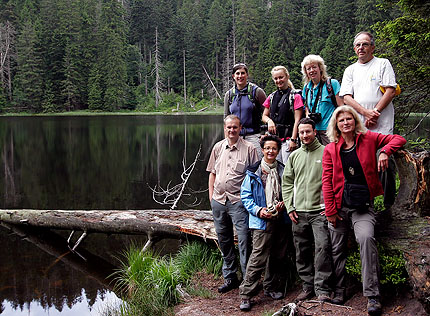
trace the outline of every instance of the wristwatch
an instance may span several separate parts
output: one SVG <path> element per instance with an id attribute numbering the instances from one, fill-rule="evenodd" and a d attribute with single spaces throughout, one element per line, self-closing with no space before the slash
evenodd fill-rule
<path id="1" fill-rule="evenodd" d="M 297 144 L 297 139 L 291 138 L 290 137 L 290 141 L 291 141 Z"/>

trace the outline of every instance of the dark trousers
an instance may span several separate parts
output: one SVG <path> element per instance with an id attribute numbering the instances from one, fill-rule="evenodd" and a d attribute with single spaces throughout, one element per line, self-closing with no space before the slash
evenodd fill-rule
<path id="1" fill-rule="evenodd" d="M 292 224 L 292 230 L 294 239 L 294 243 L 296 251 L 296 265 L 299 276 L 303 281 L 303 290 L 309 290 L 314 289 L 317 295 L 330 295 L 331 291 L 330 284 L 330 280 L 332 273 L 332 264 L 328 226 L 326 216 L 317 212 L 297 212 L 298 218 L 298 224 Z"/>
<path id="2" fill-rule="evenodd" d="M 250 234 L 248 226 L 248 220 L 249 214 L 240 200 L 234 204 L 227 200 L 225 205 L 222 204 L 212 199 L 211 204 L 213 217 L 219 245 L 223 258 L 222 274 L 225 279 L 232 279 L 237 278 L 237 267 L 235 250 L 233 224 L 237 232 L 239 253 L 242 275 L 245 275 L 247 262 L 251 251 L 250 240 Z"/>

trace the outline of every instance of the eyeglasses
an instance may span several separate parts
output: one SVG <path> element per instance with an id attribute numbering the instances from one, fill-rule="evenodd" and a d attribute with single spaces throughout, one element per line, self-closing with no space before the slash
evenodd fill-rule
<path id="1" fill-rule="evenodd" d="M 362 43 L 355 43 L 354 46 L 356 48 L 364 47 L 365 48 L 369 47 L 371 44 L 366 42 Z"/>
<path id="2" fill-rule="evenodd" d="M 278 148 L 276 147 L 264 147 L 263 149 L 267 151 L 278 151 Z"/>

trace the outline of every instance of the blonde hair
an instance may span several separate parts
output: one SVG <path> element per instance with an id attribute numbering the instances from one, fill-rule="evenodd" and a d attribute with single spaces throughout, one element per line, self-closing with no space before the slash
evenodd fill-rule
<path id="1" fill-rule="evenodd" d="M 327 68 L 322 57 L 318 55 L 314 55 L 310 54 L 312 55 L 307 55 L 303 60 L 301 64 L 302 80 L 304 84 L 305 85 L 311 81 L 311 80 L 307 75 L 305 67 L 310 64 L 315 63 L 318 65 L 321 72 L 321 81 L 326 81 L 328 77 L 327 70 Z"/>
<path id="2" fill-rule="evenodd" d="M 293 83 L 289 80 L 290 76 L 288 70 L 283 66 L 276 66 L 272 68 L 271 73 L 273 79 L 273 77 L 275 72 L 278 71 L 284 71 L 284 73 L 288 81 L 287 82 L 288 86 L 292 89 L 294 89 Z"/>
<path id="3" fill-rule="evenodd" d="M 328 137 L 331 142 L 338 142 L 340 137 L 341 133 L 337 125 L 337 120 L 339 115 L 343 113 L 350 113 L 353 117 L 355 121 L 355 127 L 354 134 L 356 135 L 359 133 L 364 133 L 368 130 L 363 124 L 357 112 L 350 106 L 346 105 L 343 105 L 336 108 L 332 115 L 328 125 L 326 133 Z"/>

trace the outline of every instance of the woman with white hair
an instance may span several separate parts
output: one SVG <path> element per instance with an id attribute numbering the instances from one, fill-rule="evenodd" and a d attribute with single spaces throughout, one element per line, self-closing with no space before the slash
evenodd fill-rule
<path id="1" fill-rule="evenodd" d="M 303 101 L 299 93 L 295 90 L 290 78 L 288 70 L 283 66 L 276 66 L 271 71 L 272 78 L 278 89 L 271 93 L 263 104 L 264 110 L 262 117 L 262 121 L 267 124 L 268 133 L 279 136 L 282 142 L 282 146 L 277 158 L 280 161 L 285 165 L 290 153 L 297 148 L 298 138 L 298 123 L 304 112 L 304 108 Z"/>
<path id="2" fill-rule="evenodd" d="M 329 140 L 326 134 L 327 127 L 332 114 L 337 106 L 343 105 L 343 99 L 339 96 L 340 86 L 338 80 L 330 78 L 327 73 L 326 66 L 321 56 L 317 55 L 308 55 L 303 60 L 301 64 L 304 87 L 302 93 L 305 103 L 307 115 L 316 123 L 317 136 L 320 142 L 324 145 L 328 144 Z"/>
<path id="3" fill-rule="evenodd" d="M 347 250 L 348 231 L 353 228 L 356 239 L 360 247 L 361 269 L 364 296 L 368 297 L 368 313 L 373 316 L 381 313 L 378 253 L 374 236 L 375 216 L 372 200 L 383 193 L 383 189 L 377 173 L 386 169 L 388 165 L 388 157 L 402 147 L 407 141 L 400 135 L 386 135 L 370 131 L 365 128 L 356 111 L 352 107 L 344 105 L 337 108 L 334 112 L 328 125 L 327 134 L 331 142 L 325 147 L 323 155 L 323 169 L 322 182 L 325 211 L 329 224 L 329 229 L 332 246 L 332 254 L 334 266 L 335 293 L 332 303 L 343 304 L 345 297 L 345 285 L 344 281 Z M 376 153 L 378 149 L 381 149 L 378 159 Z"/>

